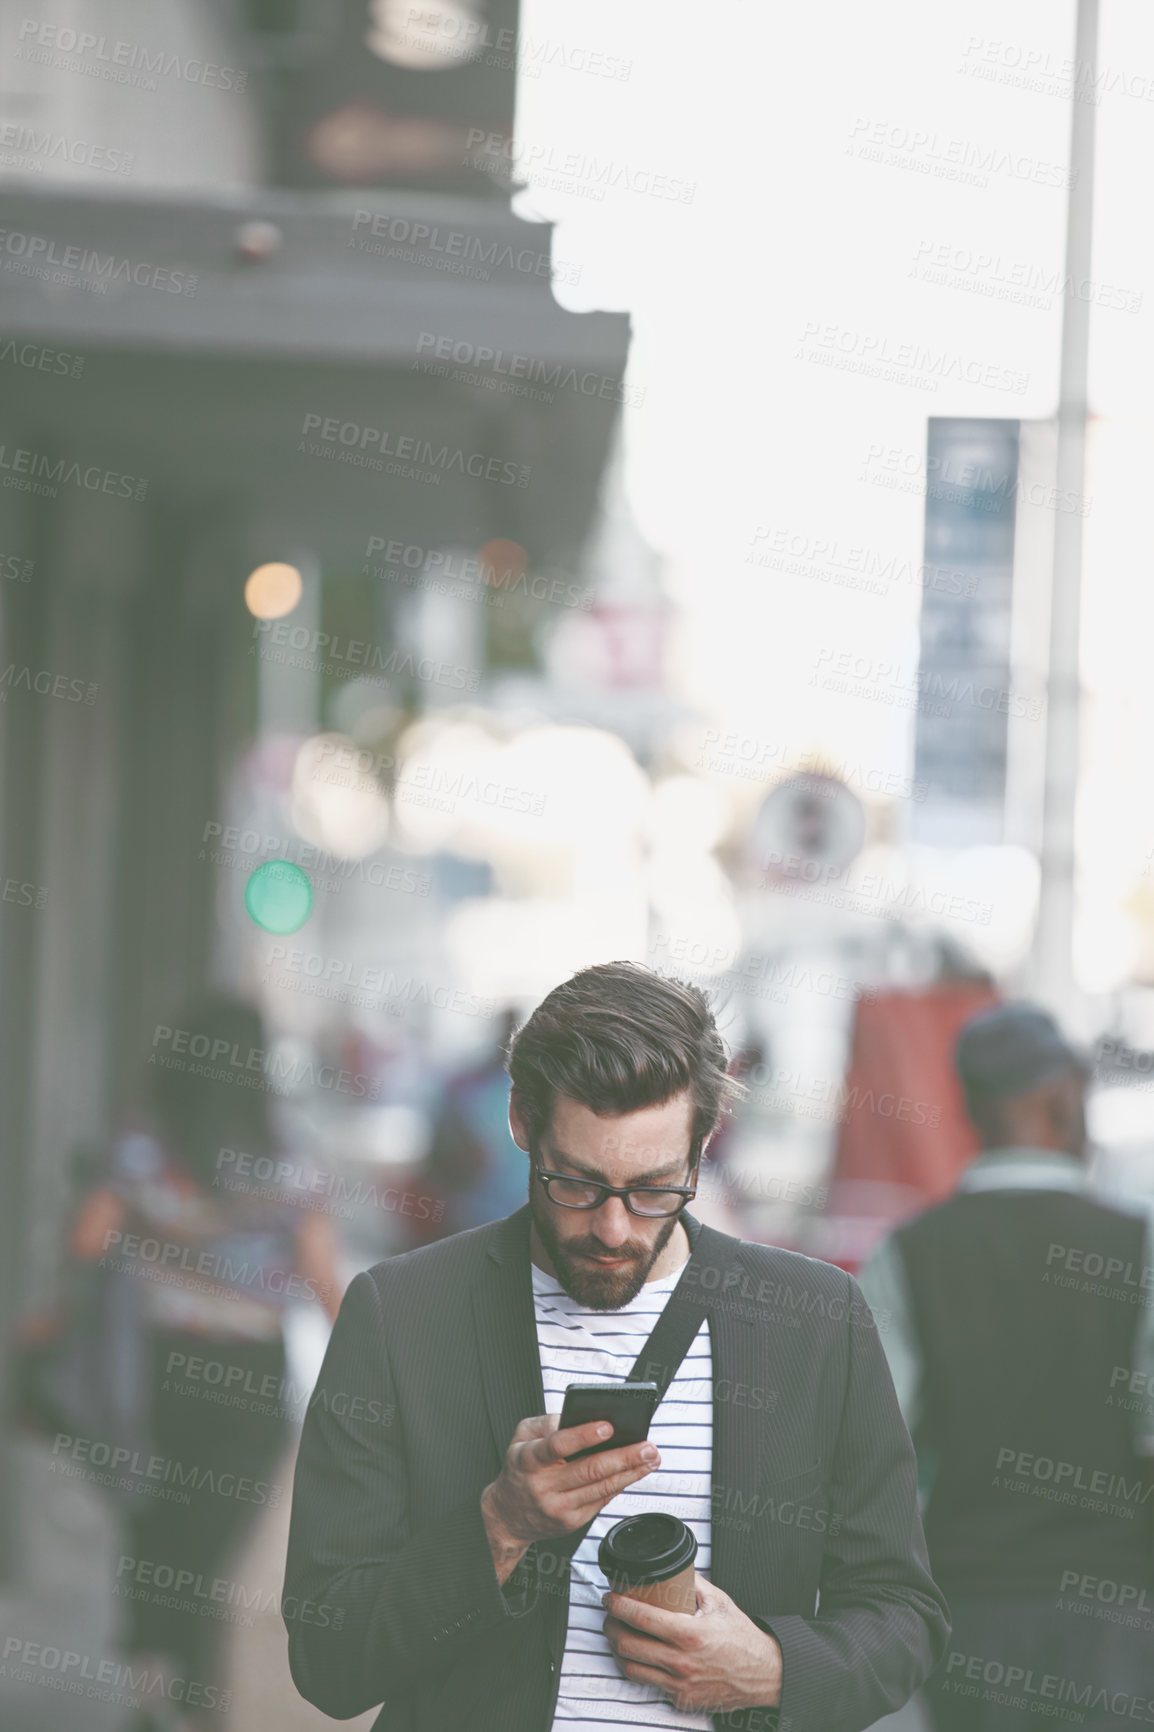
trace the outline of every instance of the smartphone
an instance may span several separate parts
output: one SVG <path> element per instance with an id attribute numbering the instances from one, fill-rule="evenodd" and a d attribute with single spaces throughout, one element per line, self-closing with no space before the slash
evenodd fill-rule
<path id="1" fill-rule="evenodd" d="M 623 1384 L 573 1383 L 567 1386 L 558 1429 L 565 1429 L 601 1420 L 610 1422 L 614 1429 L 610 1438 L 580 1451 L 564 1459 L 572 1461 L 592 1454 L 640 1443 L 646 1439 L 659 1396 L 658 1386 L 652 1382 L 628 1382 Z"/>

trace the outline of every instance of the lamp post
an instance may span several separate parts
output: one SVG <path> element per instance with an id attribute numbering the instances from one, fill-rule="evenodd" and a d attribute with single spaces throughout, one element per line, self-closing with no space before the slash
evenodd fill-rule
<path id="1" fill-rule="evenodd" d="M 1074 977 L 1072 939 L 1076 900 L 1075 869 L 1075 830 L 1080 738 L 1080 634 L 1083 521 L 1081 509 L 1057 513 L 1054 527 L 1040 893 L 1033 968 L 1034 993 L 1050 1010 L 1084 1035 L 1084 1006 Z M 1094 84 L 1098 34 L 1098 0 L 1077 0 L 1075 66 L 1072 90 L 1071 134 L 1059 396 L 1057 422 L 1056 497 L 1083 503 L 1085 491 L 1090 303 L 1073 292 L 1075 284 L 1089 279 L 1091 269 L 1095 132 Z"/>

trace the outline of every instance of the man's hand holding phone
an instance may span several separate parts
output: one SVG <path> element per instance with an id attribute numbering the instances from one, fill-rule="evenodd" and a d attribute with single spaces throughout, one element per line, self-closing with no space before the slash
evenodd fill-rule
<path id="1" fill-rule="evenodd" d="M 560 1430 L 558 1414 L 522 1419 L 515 1431 L 500 1474 L 482 1493 L 481 1509 L 499 1583 L 504 1583 L 531 1543 L 573 1532 L 584 1526 L 617 1494 L 654 1470 L 661 1461 L 656 1447 L 648 1441 L 605 1450 L 573 1461 L 564 1459 L 611 1437 L 612 1427 L 602 1420 Z"/>

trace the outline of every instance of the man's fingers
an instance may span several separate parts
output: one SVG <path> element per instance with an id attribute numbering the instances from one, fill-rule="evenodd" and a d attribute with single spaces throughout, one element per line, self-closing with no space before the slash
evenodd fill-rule
<path id="1" fill-rule="evenodd" d="M 595 1514 L 628 1486 L 645 1477 L 653 1470 L 647 1466 L 626 1468 L 622 1471 L 607 1478 L 598 1479 L 592 1483 L 579 1482 L 574 1484 L 559 1478 L 549 1486 L 554 1497 L 569 1503 L 571 1507 L 584 1508 Z"/>
<path id="2" fill-rule="evenodd" d="M 513 1435 L 512 1442 L 523 1442 L 543 1437 L 552 1432 L 556 1426 L 556 1415 L 540 1415 L 522 1419 L 518 1424 Z"/>
<path id="3" fill-rule="evenodd" d="M 521 1422 L 512 1442 L 521 1444 L 519 1465 L 523 1471 L 554 1468 L 563 1460 L 566 1450 L 557 1446 L 556 1439 L 559 1434 L 557 1430 L 556 1417 L 551 1415 Z M 522 1427 L 533 1427 L 532 1431 L 522 1432 Z"/>
<path id="4" fill-rule="evenodd" d="M 562 1458 L 572 1450 L 564 1444 L 558 1453 L 558 1438 L 573 1438 L 589 1428 L 572 1428 L 566 1433 L 559 1432 L 530 1441 L 524 1447 L 521 1463 L 522 1469 L 551 1469 L 551 1479 L 558 1490 L 587 1489 L 590 1495 L 601 1495 L 604 1502 L 610 1494 L 603 1489 L 616 1483 L 627 1484 L 631 1479 L 653 1471 L 660 1463 L 659 1454 L 649 1463 L 640 1461 L 641 1450 L 655 1447 L 645 1444 L 624 1446 L 618 1449 L 608 1450 L 575 1462 L 567 1462 Z"/>
<path id="5" fill-rule="evenodd" d="M 653 1444 L 641 1443 L 604 1451 L 594 1456 L 588 1457 L 573 1465 L 580 1476 L 579 1482 L 592 1486 L 599 1482 L 614 1479 L 622 1472 L 652 1472 L 660 1463 L 660 1456 Z"/>
<path id="6" fill-rule="evenodd" d="M 540 1432 L 523 1443 L 520 1458 L 519 1465 L 523 1471 L 556 1470 L 562 1465 L 564 1451 L 557 1449 L 555 1439 L 557 1434 Z"/>
<path id="7" fill-rule="evenodd" d="M 559 1477 L 558 1484 L 586 1488 L 590 1495 L 607 1495 L 605 1488 L 620 1483 L 624 1484 L 653 1471 L 660 1465 L 660 1457 L 653 1445 L 639 1444 L 609 1450 L 567 1465 L 564 1479 Z M 642 1460 L 642 1451 L 653 1451 L 651 1460 Z"/>
<path id="8" fill-rule="evenodd" d="M 609 1616 L 605 1621 L 604 1632 L 619 1666 L 631 1677 L 640 1677 L 642 1673 L 650 1674 L 645 1681 L 660 1682 L 663 1687 L 672 1688 L 681 1682 L 680 1661 L 676 1651 L 659 1645 L 650 1638 L 641 1635 Z"/>
<path id="9" fill-rule="evenodd" d="M 603 1631 L 614 1652 L 624 1658 L 646 1661 L 651 1664 L 666 1663 L 664 1656 L 659 1656 L 654 1640 L 611 1614 L 606 1614 L 603 1625 Z"/>
<path id="10" fill-rule="evenodd" d="M 611 1593 L 604 1597 L 603 1603 L 610 1617 L 653 1639 L 680 1646 L 691 1645 L 697 1640 L 698 1628 L 684 1615 L 624 1595 Z"/>
<path id="11" fill-rule="evenodd" d="M 574 1526 L 591 1519 L 608 1503 L 629 1485 L 646 1476 L 651 1470 L 647 1468 L 634 1468 L 590 1486 L 580 1486 L 571 1488 L 559 1487 L 558 1492 L 562 1496 L 569 1491 L 571 1507 L 582 1512 L 579 1517 L 574 1517 Z"/>
<path id="12" fill-rule="evenodd" d="M 555 1432 L 551 1441 L 558 1458 L 568 1457 L 604 1441 L 612 1435 L 612 1426 L 606 1421 L 593 1420 L 578 1426 L 572 1426 Z"/>
<path id="13" fill-rule="evenodd" d="M 651 1685 L 661 1690 L 671 1697 L 675 1707 L 678 1682 L 670 1673 L 635 1661 L 622 1663 L 622 1674 L 631 1681 Z"/>
<path id="14" fill-rule="evenodd" d="M 571 1503 L 570 1531 L 593 1519 L 615 1497 L 629 1485 L 644 1477 L 651 1470 L 647 1469 L 634 1469 L 581 1491 L 580 1501 L 575 1504 Z"/>
<path id="15" fill-rule="evenodd" d="M 605 1480 L 599 1481 L 589 1488 L 590 1495 L 599 1497 L 601 1505 L 608 1502 L 626 1487 L 647 1476 L 653 1469 L 650 1465 L 644 1464 L 639 1467 L 631 1466 Z"/>

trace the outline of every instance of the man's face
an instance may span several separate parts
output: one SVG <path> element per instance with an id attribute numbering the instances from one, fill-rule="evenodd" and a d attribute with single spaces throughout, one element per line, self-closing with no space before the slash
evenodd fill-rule
<path id="1" fill-rule="evenodd" d="M 551 1123 L 538 1142 L 538 1164 L 549 1172 L 621 1185 L 686 1185 L 689 1181 L 689 1159 L 693 1112 L 692 1098 L 687 1091 L 663 1103 L 620 1115 L 600 1116 L 567 1096 L 556 1097 Z M 596 1209 L 578 1210 L 554 1204 L 531 1168 L 530 1205 L 536 1231 L 561 1285 L 579 1304 L 598 1310 L 619 1309 L 637 1295 L 677 1226 L 678 1215 L 645 1219 L 627 1212 L 623 1198 L 609 1197 Z M 528 1140 L 514 1100 L 510 1113 L 518 1145 L 527 1148 Z"/>

